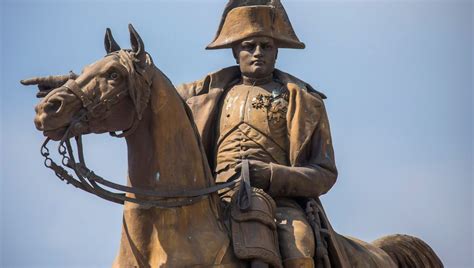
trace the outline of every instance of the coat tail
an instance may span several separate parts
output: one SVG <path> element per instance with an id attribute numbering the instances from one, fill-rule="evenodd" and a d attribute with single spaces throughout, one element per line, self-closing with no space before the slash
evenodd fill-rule
<path id="1" fill-rule="evenodd" d="M 382 237 L 371 243 L 380 248 L 386 252 L 399 267 L 403 267 L 422 268 L 426 267 L 433 268 L 444 268 L 443 263 L 430 246 L 420 239 L 412 236 L 404 235 L 397 235 L 399 234 Z"/>

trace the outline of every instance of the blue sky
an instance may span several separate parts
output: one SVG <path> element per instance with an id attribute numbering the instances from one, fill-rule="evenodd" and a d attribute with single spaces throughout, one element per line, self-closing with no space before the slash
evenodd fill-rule
<path id="1" fill-rule="evenodd" d="M 473 109 L 473 50 L 473 3 L 468 1 L 306 1 L 283 1 L 297 34 L 308 47 L 304 50 L 280 50 L 277 67 L 306 81 L 328 95 L 326 105 L 330 120 L 339 174 L 338 182 L 330 192 L 323 197 L 323 202 L 334 227 L 339 233 L 370 241 L 387 234 L 404 233 L 421 237 L 437 251 L 447 267 L 473 267 L 473 227 Z M 156 64 L 176 84 L 196 80 L 208 73 L 235 64 L 230 51 L 204 51 L 205 47 L 214 36 L 225 1 L 24 1 L 2 0 L 1 5 L 1 241 L 0 267 L 107 267 L 111 264 L 119 245 L 122 207 L 101 200 L 62 183 L 43 167 L 39 149 L 43 136 L 33 128 L 35 89 L 20 86 L 18 80 L 31 76 L 80 72 L 82 67 L 104 56 L 103 38 L 106 27 L 110 27 L 121 47 L 129 47 L 127 24 L 132 22 L 141 35 Z M 86 137 L 86 152 L 90 165 L 101 174 L 125 183 L 126 167 L 126 148 L 124 142 L 104 135 Z"/>

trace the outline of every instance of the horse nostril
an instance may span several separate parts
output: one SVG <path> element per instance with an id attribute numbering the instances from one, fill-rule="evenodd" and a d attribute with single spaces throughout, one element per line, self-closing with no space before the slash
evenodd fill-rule
<path id="1" fill-rule="evenodd" d="M 44 107 L 44 112 L 48 114 L 55 113 L 57 113 L 60 109 L 62 105 L 62 100 L 56 99 L 51 99 Z"/>
<path id="2" fill-rule="evenodd" d="M 37 129 L 41 131 L 44 129 L 42 122 L 38 117 L 37 115 L 34 119 L 34 123 Z"/>

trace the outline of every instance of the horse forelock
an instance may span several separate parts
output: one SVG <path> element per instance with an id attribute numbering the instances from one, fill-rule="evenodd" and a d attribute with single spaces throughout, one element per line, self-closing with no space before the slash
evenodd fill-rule
<path id="1" fill-rule="evenodd" d="M 129 93 L 132 100 L 134 104 L 138 119 L 141 119 L 143 112 L 147 106 L 150 100 L 151 82 L 151 78 L 149 74 L 149 66 L 153 65 L 151 58 L 147 53 L 147 59 L 145 64 L 141 64 L 145 67 L 138 66 L 138 61 L 135 56 L 132 50 L 123 49 L 108 54 L 104 57 L 114 56 L 118 56 L 119 61 L 122 66 L 127 70 L 128 76 L 128 83 Z"/>

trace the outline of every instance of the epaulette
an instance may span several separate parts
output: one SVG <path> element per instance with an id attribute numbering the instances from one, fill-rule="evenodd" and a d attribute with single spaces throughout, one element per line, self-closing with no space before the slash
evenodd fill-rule
<path id="1" fill-rule="evenodd" d="M 323 93 L 316 90 L 310 85 L 306 83 L 306 88 L 308 88 L 310 92 L 316 93 L 318 95 L 324 100 L 325 99 L 327 99 L 327 96 Z"/>

